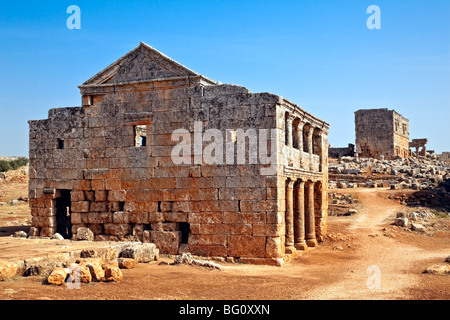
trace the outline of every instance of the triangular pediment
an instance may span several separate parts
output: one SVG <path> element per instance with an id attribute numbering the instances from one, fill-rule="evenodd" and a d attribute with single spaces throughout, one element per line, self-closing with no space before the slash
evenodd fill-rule
<path id="1" fill-rule="evenodd" d="M 199 76 L 199 74 L 187 68 L 146 44 L 142 42 L 139 46 L 85 82 L 82 86 L 133 82 L 136 81 L 149 81 L 168 78 L 192 76 Z"/>

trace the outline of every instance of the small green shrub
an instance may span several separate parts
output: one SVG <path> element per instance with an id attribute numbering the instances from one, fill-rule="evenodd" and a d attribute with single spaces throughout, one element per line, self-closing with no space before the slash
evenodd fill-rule
<path id="1" fill-rule="evenodd" d="M 8 171 L 12 169 L 10 163 L 8 161 L 4 160 L 0 160 L 0 172 L 4 172 Z"/>
<path id="2" fill-rule="evenodd" d="M 0 172 L 6 172 L 10 170 L 15 170 L 19 168 L 28 164 L 29 160 L 28 158 L 24 157 L 20 157 L 15 160 L 8 161 L 6 160 L 0 160 Z"/>
<path id="3" fill-rule="evenodd" d="M 23 166 L 27 165 L 29 161 L 28 158 L 24 157 L 20 157 L 18 159 L 14 160 L 13 160 L 9 162 L 12 169 L 15 170 Z"/>

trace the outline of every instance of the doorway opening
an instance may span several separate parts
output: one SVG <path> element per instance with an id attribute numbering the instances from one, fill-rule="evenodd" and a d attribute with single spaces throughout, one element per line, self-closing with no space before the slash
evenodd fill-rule
<path id="1" fill-rule="evenodd" d="M 181 232 L 181 244 L 187 244 L 188 242 L 190 231 L 190 227 L 189 223 L 185 222 L 180 222 L 179 224 L 179 228 Z"/>
<path id="2" fill-rule="evenodd" d="M 70 194 L 71 190 L 57 190 L 56 195 L 57 195 L 55 204 L 56 208 L 56 221 L 57 223 L 56 232 L 66 239 L 71 239 L 72 237 L 71 209 L 71 199 Z"/>

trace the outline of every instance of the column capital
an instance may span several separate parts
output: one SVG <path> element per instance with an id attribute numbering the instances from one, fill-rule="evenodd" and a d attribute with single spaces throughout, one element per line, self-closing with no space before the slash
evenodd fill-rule
<path id="1" fill-rule="evenodd" d="M 301 131 L 306 123 L 301 120 L 300 120 L 297 125 L 297 129 L 301 129 Z"/>
<path id="2" fill-rule="evenodd" d="M 286 120 L 286 121 L 288 124 L 292 124 L 293 120 L 294 120 L 294 116 L 290 114 L 288 114 Z"/>
<path id="3" fill-rule="evenodd" d="M 308 186 L 314 186 L 314 185 L 317 181 L 310 179 L 309 179 L 305 181 L 305 185 Z"/>
<path id="4" fill-rule="evenodd" d="M 289 178 L 286 180 L 286 187 L 291 189 L 292 188 L 293 188 L 295 182 L 296 181 Z"/>

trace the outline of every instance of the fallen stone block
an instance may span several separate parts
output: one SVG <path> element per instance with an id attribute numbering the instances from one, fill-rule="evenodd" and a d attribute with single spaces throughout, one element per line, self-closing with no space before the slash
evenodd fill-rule
<path id="1" fill-rule="evenodd" d="M 173 265 L 180 264 L 194 265 L 204 267 L 215 269 L 222 271 L 224 270 L 224 267 L 214 262 L 196 259 L 189 253 L 184 253 L 176 256 L 174 260 Z"/>
<path id="2" fill-rule="evenodd" d="M 80 258 L 76 260 L 76 263 L 81 267 L 79 268 L 84 267 L 88 268 L 92 278 L 92 281 L 104 281 L 105 274 L 103 269 L 102 266 L 104 262 L 101 258 Z"/>
<path id="3" fill-rule="evenodd" d="M 88 267 L 85 265 L 80 265 L 72 263 L 69 268 L 68 267 L 69 271 L 68 277 L 66 280 L 67 283 L 73 283 L 71 284 L 82 283 L 89 283 L 92 281 L 92 277 Z"/>
<path id="4" fill-rule="evenodd" d="M 7 262 L 0 261 L 0 281 L 8 280 L 14 278 L 19 273 L 19 269 L 20 269 L 17 263 Z"/>
<path id="5" fill-rule="evenodd" d="M 409 219 L 405 217 L 399 217 L 401 218 L 396 218 L 394 224 L 395 222 L 395 225 L 402 227 L 408 227 L 409 225 Z"/>
<path id="6" fill-rule="evenodd" d="M 64 237 L 58 233 L 55 233 L 55 235 L 54 233 L 50 239 L 55 240 L 64 240 Z"/>
<path id="7" fill-rule="evenodd" d="M 425 227 L 421 224 L 415 223 L 411 223 L 411 228 L 413 231 L 424 232 L 426 231 Z"/>
<path id="8" fill-rule="evenodd" d="M 27 238 L 28 236 L 26 232 L 22 231 L 16 231 L 13 235 L 13 237 L 20 238 Z"/>
<path id="9" fill-rule="evenodd" d="M 117 260 L 113 260 L 108 263 L 102 264 L 102 268 L 105 270 L 107 267 L 112 266 L 119 267 L 118 261 Z"/>
<path id="10" fill-rule="evenodd" d="M 100 264 L 96 263 L 87 263 L 86 267 L 87 266 L 90 272 L 93 281 L 104 281 L 105 279 L 105 272 Z"/>
<path id="11" fill-rule="evenodd" d="M 110 264 L 108 265 L 104 265 L 104 273 L 105 281 L 110 282 L 118 282 L 123 280 L 123 275 L 119 267 L 115 265 Z"/>
<path id="12" fill-rule="evenodd" d="M 342 182 L 338 182 L 336 185 L 337 188 L 343 189 L 347 188 L 347 183 Z"/>
<path id="13" fill-rule="evenodd" d="M 450 274 L 450 265 L 448 264 L 444 264 L 446 265 L 433 265 L 427 268 L 423 273 L 434 274 L 441 275 Z"/>
<path id="14" fill-rule="evenodd" d="M 50 257 L 42 257 L 26 259 L 24 261 L 24 270 L 22 275 L 27 276 L 34 276 L 39 275 L 48 276 L 54 268 L 64 267 L 63 264 L 67 259 L 69 255 L 61 254 L 61 255 Z"/>
<path id="15" fill-rule="evenodd" d="M 109 262 L 114 260 L 118 257 L 118 253 L 116 249 L 117 248 L 111 247 L 107 248 L 91 249 L 86 249 L 82 250 L 80 254 L 80 258 L 98 258 L 105 262 Z"/>
<path id="16" fill-rule="evenodd" d="M 159 258 L 159 250 L 157 249 L 155 244 L 151 243 L 131 243 L 133 244 L 128 244 L 122 247 L 121 251 L 119 255 L 120 258 L 129 258 L 133 259 L 137 262 L 143 263 L 155 261 Z"/>
<path id="17" fill-rule="evenodd" d="M 79 270 L 80 280 L 82 283 L 90 283 L 92 280 L 92 276 L 88 267 L 86 266 L 79 266 Z"/>
<path id="18" fill-rule="evenodd" d="M 58 285 L 62 285 L 65 281 L 69 273 L 67 268 L 55 268 L 51 273 L 48 278 L 47 281 L 48 283 Z"/>
<path id="19" fill-rule="evenodd" d="M 135 268 L 136 264 L 136 260 L 131 258 L 118 258 L 118 264 L 119 268 L 124 269 L 130 269 Z"/>
<path id="20" fill-rule="evenodd" d="M 348 212 L 345 214 L 343 215 L 348 216 L 353 215 L 358 213 L 358 210 L 353 208 L 348 209 Z"/>
<path id="21" fill-rule="evenodd" d="M 89 228 L 81 227 L 77 229 L 77 233 L 76 239 L 80 241 L 93 241 L 94 239 L 94 234 Z"/>

